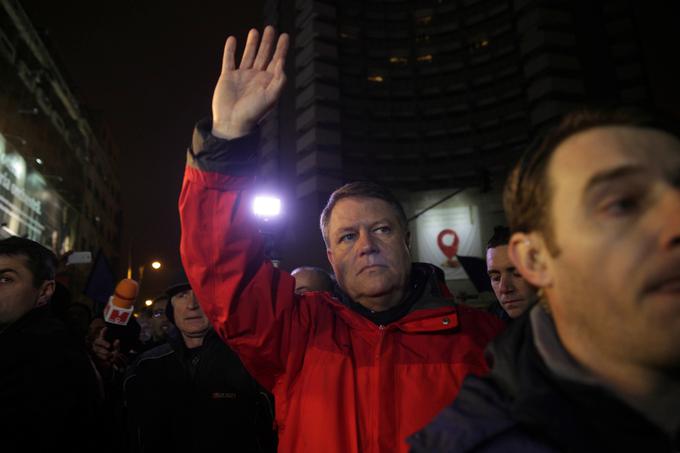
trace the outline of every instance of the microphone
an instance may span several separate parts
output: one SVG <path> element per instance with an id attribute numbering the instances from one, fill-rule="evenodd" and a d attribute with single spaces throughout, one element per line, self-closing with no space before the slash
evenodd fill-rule
<path id="1" fill-rule="evenodd" d="M 134 280 L 126 278 L 120 281 L 115 288 L 114 293 L 110 298 L 104 310 L 104 319 L 106 323 L 124 326 L 128 324 L 129 320 L 133 313 L 134 309 L 134 303 L 138 295 L 139 289 L 138 283 Z"/>
<path id="2" fill-rule="evenodd" d="M 137 349 L 140 345 L 139 334 L 141 329 L 139 325 L 133 317 L 134 305 L 139 292 L 139 284 L 134 280 L 126 278 L 120 281 L 116 286 L 114 291 L 104 309 L 103 316 L 107 329 L 104 338 L 112 344 L 116 339 L 120 340 L 120 351 L 127 354 Z"/>

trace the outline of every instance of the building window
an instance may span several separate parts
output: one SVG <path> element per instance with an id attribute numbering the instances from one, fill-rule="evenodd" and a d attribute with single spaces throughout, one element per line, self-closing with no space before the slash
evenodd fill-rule
<path id="1" fill-rule="evenodd" d="M 384 79 L 381 75 L 371 75 L 367 77 L 368 81 L 376 83 L 381 83 L 385 80 Z"/>
<path id="2" fill-rule="evenodd" d="M 408 63 L 408 59 L 404 57 L 394 56 L 393 56 L 389 58 L 389 62 L 393 64 L 406 64 Z"/>
<path id="3" fill-rule="evenodd" d="M 432 62 L 433 58 L 432 54 L 424 54 L 426 55 L 421 55 L 417 57 L 417 61 L 422 63 L 423 62 L 427 63 Z"/>

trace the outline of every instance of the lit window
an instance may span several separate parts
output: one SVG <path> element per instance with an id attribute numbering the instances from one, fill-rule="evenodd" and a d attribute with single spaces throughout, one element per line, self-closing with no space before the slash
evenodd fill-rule
<path id="1" fill-rule="evenodd" d="M 401 57 L 393 56 L 389 58 L 390 63 L 395 64 L 404 64 L 408 63 L 408 59 L 404 57 Z"/>
<path id="2" fill-rule="evenodd" d="M 381 75 L 372 75 L 367 77 L 367 79 L 372 82 L 381 83 L 385 80 L 384 79 Z"/>
<path id="3" fill-rule="evenodd" d="M 430 54 L 425 54 L 427 55 L 421 55 L 417 57 L 417 61 L 420 62 L 431 62 L 433 58 L 434 57 Z"/>
<path id="4" fill-rule="evenodd" d="M 429 15 L 427 16 L 416 17 L 416 23 L 419 25 L 429 25 L 432 21 L 432 16 Z"/>

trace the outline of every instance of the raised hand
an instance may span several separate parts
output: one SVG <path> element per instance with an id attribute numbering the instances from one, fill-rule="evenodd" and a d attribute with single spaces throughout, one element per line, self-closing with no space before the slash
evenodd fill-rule
<path id="1" fill-rule="evenodd" d="M 261 42 L 258 49 L 259 35 L 258 30 L 250 29 L 240 65 L 236 68 L 235 60 L 236 40 L 232 35 L 228 37 L 225 46 L 221 73 L 214 92 L 212 103 L 213 123 L 212 134 L 220 138 L 232 139 L 248 134 L 256 125 L 274 106 L 280 95 L 286 79 L 283 69 L 289 41 L 288 34 L 280 34 L 272 56 L 275 38 L 275 29 L 268 25 L 264 31 Z"/>

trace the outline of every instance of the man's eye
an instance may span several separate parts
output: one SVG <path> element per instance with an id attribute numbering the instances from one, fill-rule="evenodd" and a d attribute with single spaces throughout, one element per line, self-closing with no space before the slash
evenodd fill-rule
<path id="1" fill-rule="evenodd" d="M 380 233 L 389 233 L 392 231 L 390 227 L 388 226 L 382 226 L 375 228 L 374 231 Z"/>
<path id="2" fill-rule="evenodd" d="M 491 282 L 496 283 L 500 281 L 500 275 L 491 275 L 490 278 Z"/>
<path id="3" fill-rule="evenodd" d="M 355 239 L 356 235 L 355 233 L 348 233 L 346 234 L 345 234 L 340 237 L 338 242 L 342 243 L 343 242 L 347 242 L 352 240 Z"/>
<path id="4" fill-rule="evenodd" d="M 8 283 L 14 281 L 9 277 L 2 276 L 1 278 L 0 276 L 0 283 Z"/>
<path id="5" fill-rule="evenodd" d="M 604 210 L 607 214 L 615 216 L 620 216 L 632 213 L 638 209 L 639 205 L 639 200 L 635 197 L 630 196 L 628 197 L 623 197 L 617 198 L 605 204 Z"/>

